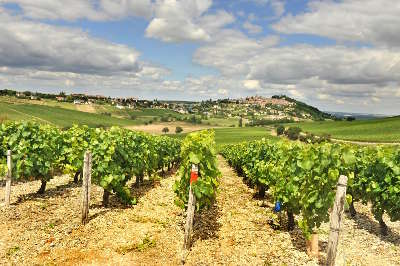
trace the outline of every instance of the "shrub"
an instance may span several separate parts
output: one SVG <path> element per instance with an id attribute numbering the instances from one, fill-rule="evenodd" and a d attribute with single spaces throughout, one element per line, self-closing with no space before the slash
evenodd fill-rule
<path id="1" fill-rule="evenodd" d="M 165 134 L 169 132 L 169 128 L 168 127 L 164 127 L 162 130 L 163 133 Z"/>
<path id="2" fill-rule="evenodd" d="M 279 125 L 276 129 L 276 131 L 278 136 L 283 135 L 285 131 L 285 127 L 283 125 Z"/>
<path id="3" fill-rule="evenodd" d="M 286 131 L 285 133 L 289 139 L 294 140 L 300 139 L 299 138 L 301 130 L 302 132 L 301 128 L 297 127 L 289 127 Z"/>
<path id="4" fill-rule="evenodd" d="M 330 142 L 331 140 L 331 135 L 327 134 L 324 134 L 320 136 L 319 139 L 319 143 L 326 142 Z"/>
<path id="5" fill-rule="evenodd" d="M 176 133 L 178 134 L 182 132 L 183 132 L 183 128 L 179 126 L 177 126 L 175 130 Z"/>

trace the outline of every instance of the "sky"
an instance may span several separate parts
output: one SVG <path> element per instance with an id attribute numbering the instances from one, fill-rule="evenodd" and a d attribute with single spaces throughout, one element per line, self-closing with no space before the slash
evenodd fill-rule
<path id="1" fill-rule="evenodd" d="M 0 0 L 0 88 L 6 88 L 56 93 L 60 92 L 97 94 L 115 97 L 138 97 L 142 99 L 195 100 L 226 98 L 237 98 L 255 95 L 266 96 L 284 94 L 317 107 L 322 110 L 386 114 L 391 115 L 400 114 L 400 1 L 386 0 L 234 0 L 66 0 L 62 1 L 46 0 Z"/>

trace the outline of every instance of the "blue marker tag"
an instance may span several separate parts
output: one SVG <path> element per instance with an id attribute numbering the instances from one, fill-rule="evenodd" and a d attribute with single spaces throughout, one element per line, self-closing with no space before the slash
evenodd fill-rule
<path id="1" fill-rule="evenodd" d="M 274 212 L 280 212 L 281 210 L 281 205 L 280 201 L 278 201 L 275 203 Z"/>

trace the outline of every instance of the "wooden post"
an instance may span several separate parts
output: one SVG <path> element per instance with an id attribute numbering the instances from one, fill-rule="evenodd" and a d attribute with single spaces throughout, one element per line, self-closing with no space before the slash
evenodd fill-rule
<path id="1" fill-rule="evenodd" d="M 82 223 L 85 224 L 88 222 L 89 214 L 90 191 L 91 179 L 92 158 L 91 152 L 87 151 L 86 152 L 84 156 L 83 175 L 82 196 Z"/>
<path id="2" fill-rule="evenodd" d="M 184 264 L 189 250 L 191 245 L 191 238 L 193 226 L 194 216 L 196 205 L 196 198 L 192 189 L 192 185 L 191 184 L 197 180 L 198 174 L 198 167 L 194 164 L 192 165 L 191 174 L 188 204 L 187 211 L 184 240 L 183 250 L 182 263 Z"/>
<path id="3" fill-rule="evenodd" d="M 12 154 L 11 150 L 8 150 L 7 153 L 7 167 L 8 169 L 6 178 L 5 197 L 5 206 L 9 208 L 11 195 L 11 190 L 12 172 L 12 160 L 11 156 Z"/>
<path id="4" fill-rule="evenodd" d="M 340 227 L 341 222 L 344 210 L 344 206 L 346 199 L 346 193 L 347 183 L 348 177 L 341 175 L 338 182 L 337 187 L 336 196 L 334 204 L 333 210 L 330 217 L 330 231 L 328 243 L 327 258 L 327 266 L 333 266 L 335 263 Z"/>
<path id="5" fill-rule="evenodd" d="M 312 235 L 311 233 L 311 238 L 306 240 L 306 246 L 307 254 L 312 257 L 318 257 L 319 253 L 319 244 L 318 235 L 317 233 L 313 233 Z"/>

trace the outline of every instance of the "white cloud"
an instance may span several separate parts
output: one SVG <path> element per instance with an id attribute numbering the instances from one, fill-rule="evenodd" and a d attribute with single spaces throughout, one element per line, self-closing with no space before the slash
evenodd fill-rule
<path id="1" fill-rule="evenodd" d="M 303 99 L 305 98 L 303 93 L 295 89 L 289 89 L 289 91 L 288 91 L 290 95 L 298 99 Z M 290 85 L 289 87 L 291 87 Z"/>
<path id="2" fill-rule="evenodd" d="M 228 90 L 224 89 L 218 89 L 218 93 L 225 96 L 226 95 L 228 95 Z"/>
<path id="3" fill-rule="evenodd" d="M 51 26 L 51 25 L 23 20 L 17 17 L 1 14 L 0 19 L 0 66 L 5 66 L 13 68 L 33 68 L 37 70 L 63 72 L 86 73 L 94 73 L 106 75 L 110 75 L 117 72 L 126 72 L 135 73 L 140 71 L 140 65 L 138 61 L 139 52 L 132 48 L 122 45 L 115 44 L 102 40 L 91 37 L 86 33 L 80 30 L 72 28 Z"/>
<path id="4" fill-rule="evenodd" d="M 376 103 L 381 102 L 381 99 L 377 97 L 372 97 L 371 100 Z"/>
<path id="5" fill-rule="evenodd" d="M 338 99 L 335 101 L 336 103 L 341 105 L 345 103 L 343 100 L 339 99 Z"/>
<path id="6" fill-rule="evenodd" d="M 244 80 L 243 83 L 244 87 L 250 90 L 259 89 L 261 88 L 260 83 L 260 81 L 258 80 Z"/>
<path id="7" fill-rule="evenodd" d="M 277 46 L 279 38 L 273 37 L 262 40 L 251 38 L 237 31 L 229 30 L 220 31 L 219 37 L 215 41 L 201 47 L 196 52 L 193 57 L 195 62 L 205 66 L 210 66 L 218 69 L 223 77 L 235 80 L 242 80 L 243 88 L 254 87 L 247 80 L 257 80 L 261 88 L 256 93 L 262 92 L 270 95 L 274 93 L 286 93 L 296 98 L 312 103 L 318 103 L 328 107 L 338 101 L 352 102 L 352 107 L 361 105 L 362 100 L 370 101 L 373 96 L 382 100 L 380 104 L 392 102 L 391 97 L 396 94 L 400 81 L 400 51 L 393 49 L 347 47 L 343 46 L 317 46 L 307 45 Z M 386 109 L 393 109 L 393 105 L 388 105 Z"/>
<path id="8" fill-rule="evenodd" d="M 80 0 L 57 1 L 41 0 L 0 0 L 0 4 L 5 3 L 12 3 L 17 4 L 22 10 L 24 16 L 35 19 L 67 20 L 71 21 L 81 19 L 85 19 L 97 21 L 120 19 L 125 17 L 134 16 L 150 18 L 152 11 L 152 4 L 151 0 Z"/>
<path id="9" fill-rule="evenodd" d="M 119 90 L 119 95 L 134 95 L 147 90 L 154 92 L 161 90 L 165 92 L 172 91 L 172 85 L 161 85 L 161 80 L 171 71 L 159 65 L 139 60 L 140 53 L 135 49 L 127 46 L 113 43 L 93 37 L 81 30 L 69 27 L 61 27 L 40 23 L 1 13 L 0 18 L 0 79 L 3 87 L 9 87 L 17 89 L 59 92 L 61 90 L 72 92 L 91 92 L 95 94 L 102 93 L 111 96 Z"/>
<path id="10" fill-rule="evenodd" d="M 251 34 L 257 34 L 261 32 L 262 32 L 263 28 L 260 26 L 252 23 L 248 21 L 247 21 L 243 24 L 243 28 L 244 28 Z"/>
<path id="11" fill-rule="evenodd" d="M 200 41 L 208 41 L 212 38 L 212 34 L 216 32 L 221 28 L 233 22 L 234 18 L 231 14 L 220 10 L 213 14 L 205 14 L 212 5 L 212 0 L 198 0 L 194 1 L 188 0 L 158 0 L 155 6 L 155 14 L 146 30 L 146 36 L 160 39 L 166 42 Z"/>
<path id="12" fill-rule="evenodd" d="M 330 95 L 322 93 L 318 93 L 317 96 L 318 99 L 323 100 L 329 100 L 331 98 Z"/>
<path id="13" fill-rule="evenodd" d="M 246 35 L 241 32 L 232 30 L 222 30 L 215 38 L 213 42 L 199 48 L 195 53 L 193 57 L 194 61 L 205 66 L 211 66 L 217 68 L 223 75 L 231 77 L 238 75 L 242 75 L 249 72 L 249 59 L 254 57 L 264 49 L 275 44 L 279 39 L 274 36 L 264 39 L 259 40 L 249 39 Z"/>
<path id="14" fill-rule="evenodd" d="M 341 1 L 313 1 L 309 2 L 307 12 L 296 15 L 288 15 L 281 19 L 278 23 L 273 26 L 275 30 L 286 34 L 297 33 L 313 34 L 328 37 L 336 40 L 343 41 L 370 43 L 392 47 L 395 46 L 400 46 L 400 37 L 398 24 L 400 26 L 400 5 L 398 1 L 388 0 L 345 0 Z"/>

